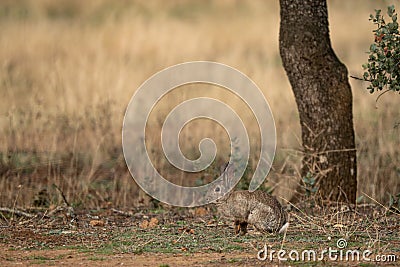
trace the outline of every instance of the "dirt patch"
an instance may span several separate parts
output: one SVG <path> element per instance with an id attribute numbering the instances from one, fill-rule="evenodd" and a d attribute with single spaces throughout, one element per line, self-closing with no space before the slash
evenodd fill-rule
<path id="1" fill-rule="evenodd" d="M 76 250 L 68 249 L 35 250 L 23 251 L 9 250 L 8 246 L 0 245 L 0 260 L 1 266 L 31 265 L 50 266 L 58 266 L 62 265 L 69 266 L 103 266 L 107 263 L 107 266 L 194 266 L 219 266 L 223 265 L 236 266 L 241 266 L 246 265 L 253 266 L 257 264 L 256 255 L 252 255 L 247 253 L 237 253 L 233 254 L 221 253 L 196 253 L 183 255 L 181 254 L 165 254 L 145 253 L 140 255 L 132 254 L 99 255 L 97 252 L 80 252 Z"/>

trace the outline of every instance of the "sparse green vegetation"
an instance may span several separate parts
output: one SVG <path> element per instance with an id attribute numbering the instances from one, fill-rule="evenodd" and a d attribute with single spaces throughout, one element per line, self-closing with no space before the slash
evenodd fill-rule
<path id="1" fill-rule="evenodd" d="M 386 209 L 379 206 L 358 207 L 353 211 L 334 206 L 327 208 L 307 205 L 291 212 L 290 226 L 286 235 L 263 235 L 256 232 L 250 226 L 249 233 L 244 236 L 235 235 L 231 223 L 215 219 L 211 208 L 201 217 L 193 216 L 193 210 L 165 209 L 155 212 L 142 210 L 140 217 L 128 217 L 104 212 L 111 223 L 98 228 L 89 226 L 90 218 L 82 210 L 74 222 L 68 227 L 63 224 L 63 213 L 56 217 L 43 219 L 37 218 L 31 220 L 31 227 L 36 228 L 35 232 L 25 230 L 15 222 L 17 230 L 6 228 L 3 234 L 5 242 L 14 250 L 5 251 L 4 259 L 10 259 L 7 253 L 20 253 L 21 248 L 32 255 L 24 259 L 39 264 L 54 264 L 76 258 L 89 261 L 108 261 L 126 255 L 133 259 L 141 259 L 149 261 L 149 256 L 159 255 L 153 259 L 181 257 L 189 261 L 195 255 L 201 255 L 197 260 L 199 264 L 235 265 L 260 263 L 257 259 L 257 252 L 266 245 L 271 249 L 275 250 L 284 249 L 288 251 L 295 250 L 299 251 L 312 249 L 316 251 L 337 247 L 337 240 L 344 238 L 347 243 L 347 248 L 361 250 L 370 249 L 374 254 L 398 254 L 398 248 L 399 232 L 393 230 L 399 227 L 398 215 L 391 213 L 386 213 Z M 156 216 L 160 222 L 151 228 L 141 228 L 142 219 Z M 53 230 L 47 228 L 50 222 L 53 228 L 70 228 L 74 234 L 55 234 Z M 290 264 L 297 265 L 298 261 L 290 261 Z M 135 215 L 140 210 L 132 210 Z M 55 250 L 58 254 L 50 254 Z M 48 254 L 38 254 L 39 251 Z M 96 213 L 102 217 L 102 213 Z M 15 261 L 20 262 L 17 257 Z"/>
<path id="2" fill-rule="evenodd" d="M 391 90 L 395 92 L 400 92 L 400 74 L 399 70 L 400 58 L 400 34 L 398 28 L 397 15 L 394 4 L 387 7 L 387 17 L 382 13 L 380 8 L 375 10 L 375 15 L 371 14 L 370 19 L 376 27 L 374 31 L 374 42 L 370 45 L 368 63 L 363 64 L 363 68 L 366 70 L 363 75 L 363 78 L 370 83 L 367 89 L 372 93 L 375 91 L 380 91 L 383 89 Z"/>

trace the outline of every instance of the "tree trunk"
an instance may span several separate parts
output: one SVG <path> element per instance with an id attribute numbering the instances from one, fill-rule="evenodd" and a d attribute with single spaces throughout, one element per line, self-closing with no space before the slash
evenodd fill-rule
<path id="1" fill-rule="evenodd" d="M 339 60 L 332 49 L 330 40 L 326 0 L 280 0 L 280 13 L 281 19 L 279 40 L 280 44 L 280 54 L 295 97 L 300 117 L 302 136 L 302 143 L 304 154 L 301 171 L 302 177 L 315 178 L 318 189 L 318 194 L 324 200 L 354 203 L 356 198 L 357 181 L 356 154 L 354 135 L 352 109 L 352 94 L 347 75 L 347 68 Z"/>

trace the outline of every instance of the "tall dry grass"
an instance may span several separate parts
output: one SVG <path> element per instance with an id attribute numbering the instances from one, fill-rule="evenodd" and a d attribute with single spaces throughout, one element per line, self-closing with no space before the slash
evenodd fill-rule
<path id="1" fill-rule="evenodd" d="M 39 0 L 9 1 L 0 2 L 0 176 L 0 205 L 12 205 L 19 189 L 21 193 L 16 204 L 23 206 L 30 205 L 40 190 L 47 187 L 52 202 L 59 202 L 59 196 L 51 185 L 56 184 L 74 205 L 97 206 L 109 203 L 116 206 L 138 205 L 146 200 L 145 194 L 138 189 L 126 169 L 121 152 L 121 129 L 124 112 L 130 98 L 143 81 L 156 72 L 166 67 L 186 61 L 201 60 L 217 61 L 235 67 L 253 79 L 268 99 L 276 121 L 278 144 L 274 167 L 269 177 L 269 184 L 278 195 L 289 196 L 299 179 L 299 156 L 292 151 L 300 149 L 300 134 L 298 116 L 293 95 L 281 64 L 278 47 L 279 17 L 278 1 L 188 1 L 184 0 L 164 1 L 119 1 Z M 375 104 L 376 95 L 370 95 L 362 82 L 350 79 L 354 96 L 354 116 L 358 153 L 358 195 L 366 194 L 382 202 L 387 201 L 387 193 L 393 194 L 400 191 L 400 177 L 399 130 L 400 115 L 396 104 L 400 99 L 397 95 L 386 94 Z M 368 18 L 375 8 L 385 9 L 391 1 L 337 1 L 328 2 L 333 47 L 352 75 L 361 76 L 361 66 L 366 60 L 373 27 Z M 215 165 L 220 164 L 227 156 L 227 139 L 221 128 L 198 122 L 183 130 L 181 142 L 188 156 L 195 157 L 198 139 L 213 134 L 222 153 Z M 183 87 L 164 100 L 153 114 L 155 126 L 174 105 L 193 96 L 206 95 L 222 99 L 241 111 L 243 105 L 217 88 L 203 91 L 195 88 Z M 153 156 L 161 171 L 176 182 L 203 183 L 212 179 L 215 173 L 211 169 L 200 176 L 187 176 L 170 168 L 162 157 Z M 253 152 L 260 145 L 251 115 L 244 111 L 244 117 L 249 120 L 249 132 L 254 136 L 252 146 Z M 148 138 L 155 155 L 161 154 L 157 130 Z M 252 152 L 251 164 L 258 159 Z"/>

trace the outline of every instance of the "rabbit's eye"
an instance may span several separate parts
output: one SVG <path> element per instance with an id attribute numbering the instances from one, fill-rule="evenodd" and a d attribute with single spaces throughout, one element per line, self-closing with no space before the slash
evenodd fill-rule
<path id="1" fill-rule="evenodd" d="M 215 187 L 215 192 L 220 192 L 220 188 L 218 186 L 216 189 Z"/>

